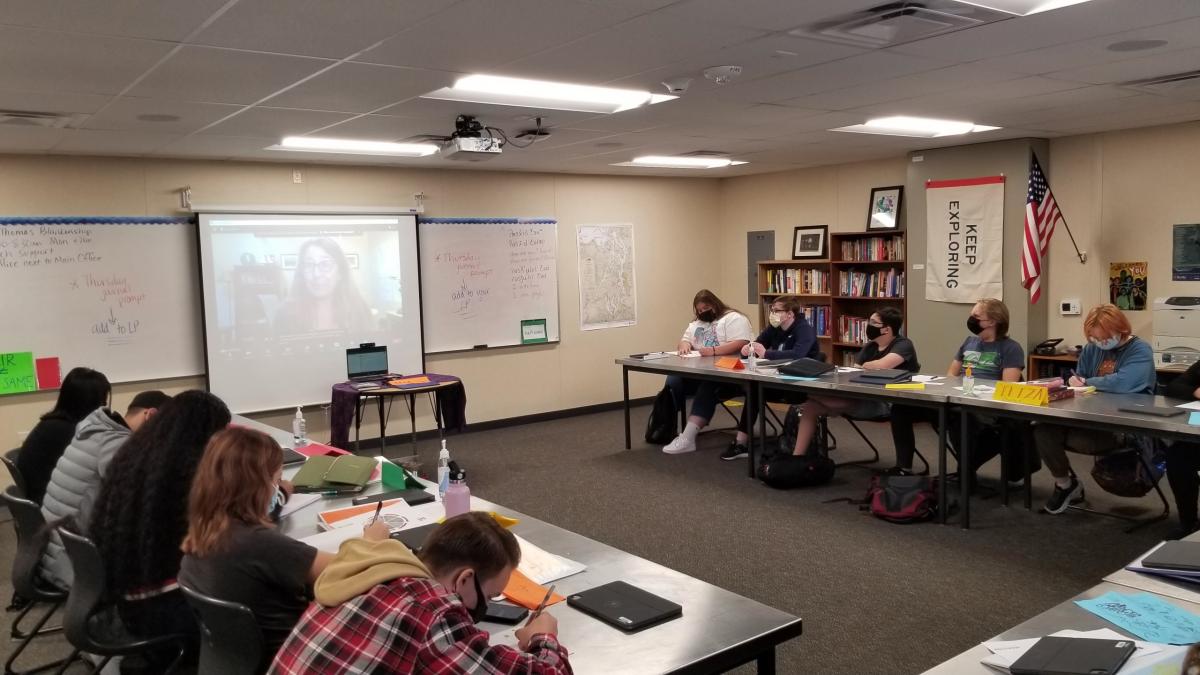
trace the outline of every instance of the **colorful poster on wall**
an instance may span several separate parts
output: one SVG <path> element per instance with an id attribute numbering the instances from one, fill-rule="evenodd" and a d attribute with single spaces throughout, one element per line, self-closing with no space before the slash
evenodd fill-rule
<path id="1" fill-rule="evenodd" d="M 0 395 L 33 391 L 37 390 L 37 383 L 32 352 L 16 352 L 14 353 L 0 353 Z"/>
<path id="2" fill-rule="evenodd" d="M 927 218 L 927 241 L 925 298 L 931 301 L 973 304 L 979 298 L 1003 298 L 1003 232 L 1004 176 L 989 176 L 969 179 L 930 181 L 926 182 Z"/>
<path id="3" fill-rule="evenodd" d="M 1200 224 L 1175 224 L 1173 234 L 1173 250 L 1172 279 L 1177 281 L 1182 280 L 1200 280 Z"/>
<path id="4" fill-rule="evenodd" d="M 1147 262 L 1110 262 L 1109 286 L 1110 302 L 1122 310 L 1146 310 L 1148 278 L 1147 271 L 1148 266 Z"/>

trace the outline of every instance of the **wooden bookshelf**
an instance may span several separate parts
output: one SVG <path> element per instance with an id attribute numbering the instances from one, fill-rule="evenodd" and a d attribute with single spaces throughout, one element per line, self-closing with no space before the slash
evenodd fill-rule
<path id="1" fill-rule="evenodd" d="M 906 240 L 903 233 L 879 233 L 860 232 L 830 234 L 830 258 L 817 260 L 768 260 L 758 262 L 759 325 L 765 327 L 770 304 L 778 297 L 797 297 L 806 307 L 821 308 L 827 328 L 819 338 L 821 348 L 831 363 L 842 364 L 861 349 L 861 343 L 845 339 L 839 327 L 842 317 L 868 318 L 870 314 L 885 306 L 898 307 L 907 317 L 905 259 Z M 902 297 L 876 297 L 858 294 L 844 294 L 839 286 L 842 273 L 864 275 L 871 279 L 886 278 L 890 272 L 895 280 L 890 288 L 878 291 L 898 293 Z M 829 286 L 816 289 L 804 285 L 806 273 L 811 277 L 813 271 L 824 274 Z M 861 256 L 884 259 L 857 260 Z"/>

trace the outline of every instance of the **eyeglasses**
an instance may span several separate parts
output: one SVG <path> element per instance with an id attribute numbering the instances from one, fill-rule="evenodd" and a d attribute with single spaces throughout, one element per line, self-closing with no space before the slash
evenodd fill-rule
<path id="1" fill-rule="evenodd" d="M 331 259 L 323 259 L 317 262 L 309 261 L 305 261 L 300 264 L 301 270 L 305 273 L 311 273 L 314 271 L 324 274 L 328 274 L 335 269 L 335 261 Z"/>
<path id="2" fill-rule="evenodd" d="M 880 322 L 868 321 L 868 325 L 880 328 L 885 327 L 883 326 L 885 325 Z"/>

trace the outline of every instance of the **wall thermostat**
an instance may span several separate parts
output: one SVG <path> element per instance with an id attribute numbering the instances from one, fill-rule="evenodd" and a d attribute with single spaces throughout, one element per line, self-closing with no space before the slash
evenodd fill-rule
<path id="1" fill-rule="evenodd" d="M 1061 300 L 1060 307 L 1060 314 L 1065 316 L 1068 315 L 1077 315 L 1081 314 L 1079 299 L 1073 298 Z"/>

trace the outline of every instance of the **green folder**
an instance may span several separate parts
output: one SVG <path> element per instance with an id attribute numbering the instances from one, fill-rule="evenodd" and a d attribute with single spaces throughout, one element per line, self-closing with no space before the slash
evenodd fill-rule
<path id="1" fill-rule="evenodd" d="M 369 480 L 376 465 L 376 459 L 351 455 L 329 456 L 310 456 L 292 480 L 297 492 L 360 492 Z"/>

